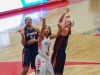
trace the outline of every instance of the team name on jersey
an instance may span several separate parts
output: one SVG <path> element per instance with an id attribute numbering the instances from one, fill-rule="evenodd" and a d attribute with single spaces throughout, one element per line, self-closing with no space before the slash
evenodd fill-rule
<path id="1" fill-rule="evenodd" d="M 34 35 L 38 33 L 36 32 L 32 32 L 30 33 L 25 34 L 27 35 L 27 37 L 30 35 Z"/>
<path id="2" fill-rule="evenodd" d="M 49 42 L 45 42 L 45 45 L 51 45 L 51 43 Z"/>

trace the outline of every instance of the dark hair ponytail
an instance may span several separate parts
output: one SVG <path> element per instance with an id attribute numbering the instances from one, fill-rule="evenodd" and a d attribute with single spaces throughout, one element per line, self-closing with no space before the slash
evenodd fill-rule
<path id="1" fill-rule="evenodd" d="M 50 31 L 49 35 L 53 34 L 51 32 L 51 27 L 47 25 L 45 25 L 49 27 Z"/>

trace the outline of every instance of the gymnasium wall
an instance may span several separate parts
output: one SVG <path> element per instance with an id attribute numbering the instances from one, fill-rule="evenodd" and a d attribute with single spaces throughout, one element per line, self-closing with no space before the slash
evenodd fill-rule
<path id="1" fill-rule="evenodd" d="M 47 4 L 59 2 L 64 1 L 66 0 L 0 0 L 0 15 L 4 15 L 5 14 L 19 11 L 33 8 L 33 7 L 36 8 L 34 7 L 39 7 Z"/>

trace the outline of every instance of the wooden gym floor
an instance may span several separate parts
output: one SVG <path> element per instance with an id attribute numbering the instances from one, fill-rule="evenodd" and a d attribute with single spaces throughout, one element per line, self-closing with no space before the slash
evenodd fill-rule
<path id="1" fill-rule="evenodd" d="M 66 60 L 64 71 L 64 75 L 100 75 L 100 54 L 100 16 L 100 0 L 69 0 L 69 4 L 68 7 L 70 8 L 70 12 L 69 13 L 74 21 L 75 23 L 74 27 L 72 27 L 72 35 L 70 36 L 68 46 L 66 50 L 67 55 Z M 28 15 L 19 14 L 8 18 L 2 18 L 0 21 L 0 75 L 19 75 L 22 69 L 21 66 L 22 54 L 22 49 L 23 47 L 20 42 L 21 38 L 20 34 L 15 32 L 20 28 L 23 28 L 24 26 L 24 18 L 27 16 L 34 16 L 34 14 L 31 14 L 33 12 L 29 12 Z M 47 20 L 47 25 L 50 25 L 52 29 L 52 33 L 57 33 L 57 22 L 62 13 L 66 10 L 66 6 L 62 6 L 64 7 L 61 7 L 49 10 L 43 10 L 39 13 L 43 13 Z M 38 17 L 36 16 L 35 21 L 33 24 L 35 26 L 41 28 L 41 22 L 38 21 Z M 55 39 L 52 41 L 51 54 L 53 49 L 52 49 Z M 28 75 L 34 75 L 30 69 Z M 19 22 L 21 22 L 21 25 L 19 25 Z M 6 25 L 10 25 L 11 26 L 6 26 Z M 36 12 L 35 14 L 36 15 Z"/>

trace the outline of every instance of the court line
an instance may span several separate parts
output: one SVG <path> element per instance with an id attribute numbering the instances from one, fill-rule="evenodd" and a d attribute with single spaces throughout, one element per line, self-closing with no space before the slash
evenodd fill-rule
<path id="1" fill-rule="evenodd" d="M 100 62 L 80 62 L 82 61 L 78 62 L 72 61 L 67 61 L 66 63 L 65 61 L 65 66 L 70 65 L 100 65 Z"/>

